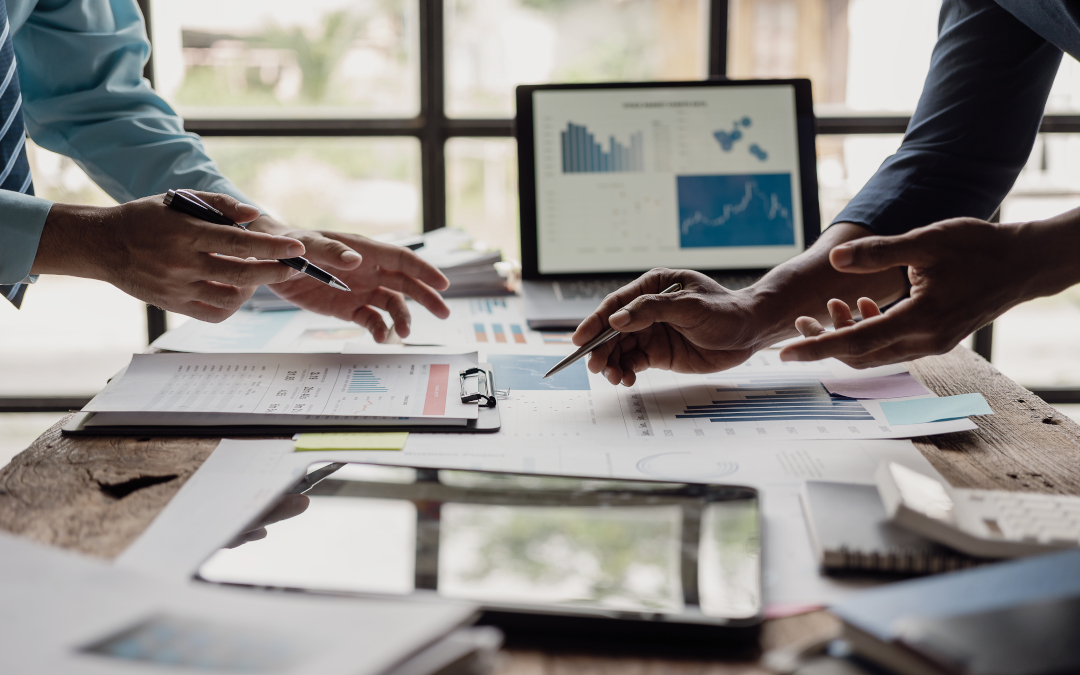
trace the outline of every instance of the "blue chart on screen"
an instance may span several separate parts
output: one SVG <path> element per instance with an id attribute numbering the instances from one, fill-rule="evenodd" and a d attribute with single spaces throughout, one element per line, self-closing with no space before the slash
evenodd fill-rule
<path id="1" fill-rule="evenodd" d="M 874 418 L 858 400 L 831 397 L 819 380 L 832 376 L 830 372 L 807 370 L 798 373 L 756 374 L 744 378 L 723 373 L 705 377 L 716 396 L 711 403 L 703 405 L 689 405 L 675 418 L 698 419 L 714 422 L 795 421 L 873 421 Z M 739 380 L 732 386 L 719 383 L 730 381 L 734 376 Z"/>
<path id="2" fill-rule="evenodd" d="M 584 361 L 579 361 L 548 379 L 542 379 L 544 374 L 560 361 L 562 357 L 556 356 L 488 354 L 488 360 L 494 368 L 496 386 L 500 389 L 521 390 L 589 390 L 590 386 Z"/>
<path id="3" fill-rule="evenodd" d="M 643 133 L 638 131 L 630 135 L 628 144 L 624 144 L 611 135 L 606 138 L 597 138 L 587 127 L 569 122 L 565 131 L 560 132 L 562 167 L 562 173 L 629 172 L 642 172 L 644 163 L 643 144 Z"/>
<path id="4" fill-rule="evenodd" d="M 791 174 L 676 176 L 681 247 L 768 246 L 792 245 L 796 242 L 792 207 Z"/>

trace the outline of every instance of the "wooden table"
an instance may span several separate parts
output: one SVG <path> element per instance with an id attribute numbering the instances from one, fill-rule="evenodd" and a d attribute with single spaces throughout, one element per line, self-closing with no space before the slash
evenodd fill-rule
<path id="1" fill-rule="evenodd" d="M 216 446 L 218 440 L 193 438 L 62 438 L 58 425 L 51 428 L 0 472 L 0 528 L 43 542 L 107 558 L 114 558 L 143 531 Z M 916 439 L 916 446 L 954 486 L 1080 495 L 1080 426 L 961 346 L 947 355 L 923 359 L 910 364 L 914 375 L 938 395 L 983 392 L 996 414 L 976 419 L 978 430 Z M 507 650 L 500 672 L 507 675 L 592 674 L 644 675 L 653 673 L 722 674 L 763 672 L 758 664 L 622 657 Z M 829 634 L 838 628 L 834 619 L 824 611 L 766 622 L 761 643 L 767 649 Z"/>

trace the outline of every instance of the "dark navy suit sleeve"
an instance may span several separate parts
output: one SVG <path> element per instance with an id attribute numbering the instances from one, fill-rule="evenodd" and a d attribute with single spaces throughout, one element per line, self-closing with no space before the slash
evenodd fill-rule
<path id="1" fill-rule="evenodd" d="M 945 0 L 941 10 L 938 39 L 922 94 L 899 151 L 884 162 L 877 172 L 833 222 L 858 222 L 880 236 L 899 234 L 943 219 L 964 216 L 988 219 L 1002 202 L 1029 157 L 1063 52 L 990 0 Z"/>

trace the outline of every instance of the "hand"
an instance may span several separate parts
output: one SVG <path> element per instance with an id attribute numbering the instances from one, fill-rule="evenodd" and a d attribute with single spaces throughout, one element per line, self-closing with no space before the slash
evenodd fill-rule
<path id="1" fill-rule="evenodd" d="M 253 292 L 258 285 L 283 282 L 295 273 L 275 260 L 304 254 L 304 245 L 294 239 L 208 223 L 166 207 L 161 194 L 113 207 L 101 208 L 56 204 L 51 208 L 43 230 L 31 273 L 62 274 L 103 280 L 150 304 L 206 321 L 219 322 L 231 315 Z M 236 222 L 247 222 L 258 216 L 258 210 L 225 195 L 197 192 L 199 196 Z"/>
<path id="2" fill-rule="evenodd" d="M 968 218 L 959 218 L 936 223 L 896 237 L 867 237 L 832 248 L 830 262 L 839 271 L 861 274 L 907 265 L 911 286 L 910 297 L 899 302 L 882 315 L 874 301 L 862 297 L 857 303 L 864 320 L 856 324 L 846 303 L 833 299 L 827 305 L 837 331 L 827 334 L 819 322 L 809 317 L 798 318 L 795 326 L 806 339 L 788 346 L 781 351 L 782 360 L 808 361 L 834 357 L 858 369 L 948 352 L 964 338 L 1020 302 L 1044 293 L 1032 280 L 1038 278 L 1039 256 L 1028 244 L 1039 238 L 1029 225 L 995 224 Z"/>
<path id="3" fill-rule="evenodd" d="M 594 313 L 580 324 L 572 338 L 575 345 L 582 345 L 609 327 L 619 330 L 622 335 L 593 351 L 589 357 L 588 368 L 595 373 L 603 372 L 610 383 L 631 386 L 636 380 L 636 373 L 650 367 L 689 373 L 713 372 L 732 367 L 746 360 L 754 352 L 761 335 L 754 327 L 748 300 L 739 292 L 729 291 L 705 275 L 692 271 L 657 268 L 606 297 Z M 683 284 L 683 290 L 663 295 L 659 293 L 675 282 Z"/>
<path id="4" fill-rule="evenodd" d="M 391 315 L 396 333 L 401 337 L 408 337 L 410 330 L 411 316 L 404 299 L 408 296 L 440 318 L 447 318 L 450 312 L 437 291 L 448 289 L 449 283 L 444 275 L 407 248 L 378 242 L 354 234 L 292 229 L 264 216 L 250 226 L 297 239 L 305 245 L 307 259 L 338 277 L 353 290 L 346 292 L 333 289 L 305 275 L 297 275 L 287 281 L 270 286 L 278 295 L 306 309 L 356 323 L 367 328 L 378 342 L 384 342 L 390 333 L 382 317 L 374 308 L 384 309 Z"/>

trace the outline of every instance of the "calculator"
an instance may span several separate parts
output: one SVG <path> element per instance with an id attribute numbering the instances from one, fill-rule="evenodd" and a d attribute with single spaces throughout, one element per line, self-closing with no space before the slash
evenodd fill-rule
<path id="1" fill-rule="evenodd" d="M 895 524 L 939 543 L 973 556 L 988 558 L 1013 558 L 1080 546 L 1080 497 L 1023 493 L 998 490 L 978 490 L 953 488 L 939 480 L 893 462 L 881 463 L 876 475 L 877 486 L 888 517 Z"/>

